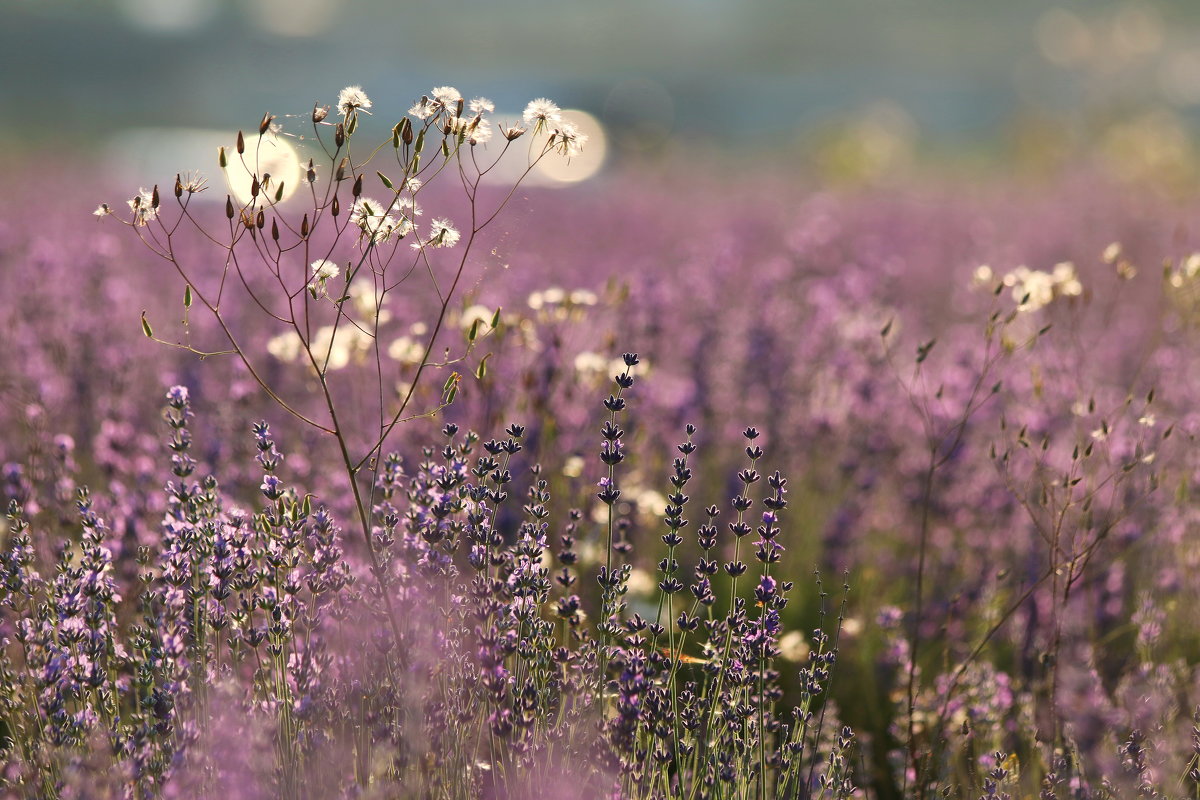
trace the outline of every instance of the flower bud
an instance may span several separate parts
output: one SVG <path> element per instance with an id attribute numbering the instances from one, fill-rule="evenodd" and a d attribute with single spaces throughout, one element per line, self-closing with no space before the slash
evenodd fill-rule
<path id="1" fill-rule="evenodd" d="M 410 119 L 406 117 L 401 120 L 401 138 L 405 145 L 412 145 L 413 139 L 412 125 Z"/>
<path id="2" fill-rule="evenodd" d="M 151 209 L 157 209 L 160 205 L 160 201 L 159 190 L 157 184 L 153 188 L 152 192 L 151 203 Z"/>
<path id="3" fill-rule="evenodd" d="M 335 195 L 332 200 L 331 205 L 331 215 L 336 218 L 340 212 L 340 203 L 338 197 Z"/>
<path id="4" fill-rule="evenodd" d="M 226 209 L 226 215 L 228 219 L 233 219 L 234 215 L 234 208 L 231 199 L 231 197 L 227 195 Z"/>
<path id="5" fill-rule="evenodd" d="M 307 213 L 305 213 L 302 220 L 300 228 L 300 233 L 302 238 L 308 237 L 309 231 L 309 221 Z"/>
<path id="6" fill-rule="evenodd" d="M 274 118 L 268 113 L 264 113 L 261 122 L 260 120 L 259 131 L 260 135 L 265 134 L 269 129 Z"/>
<path id="7" fill-rule="evenodd" d="M 346 134 L 344 124 L 340 122 L 336 124 L 335 133 L 335 144 L 339 149 L 344 145 Z"/>
<path id="8" fill-rule="evenodd" d="M 219 167 L 223 169 L 227 167 L 227 158 L 226 149 L 224 146 L 220 146 L 218 155 Z"/>
<path id="9" fill-rule="evenodd" d="M 355 180 L 352 189 L 352 196 L 358 198 L 362 192 L 363 177 L 360 173 Z"/>
<path id="10" fill-rule="evenodd" d="M 242 131 L 239 131 L 237 136 L 236 145 L 236 152 L 240 155 L 244 154 L 245 150 L 245 146 L 244 137 Z"/>
<path id="11" fill-rule="evenodd" d="M 181 178 L 177 173 L 174 186 L 174 194 L 177 199 L 182 197 L 183 191 L 182 183 Z"/>

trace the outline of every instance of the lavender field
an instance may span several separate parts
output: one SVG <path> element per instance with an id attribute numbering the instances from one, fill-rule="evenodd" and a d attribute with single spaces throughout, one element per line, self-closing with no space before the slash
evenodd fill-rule
<path id="1" fill-rule="evenodd" d="M 465 85 L 418 88 L 397 108 L 354 85 L 307 108 L 276 108 L 139 187 L 82 154 L 6 160 L 13 190 L 0 204 L 0 774 L 0 796 L 18 798 L 646 798 L 1107 799 L 1200 797 L 1200 546 L 1200 201 L 1183 158 L 1159 158 L 1174 138 L 1158 129 L 1046 163 L 1048 146 L 1002 170 L 885 169 L 878 139 L 840 129 L 815 151 L 756 150 L 741 158 L 698 141 L 661 153 L 630 151 L 587 181 L 563 182 L 604 144 L 586 117 L 538 96 L 505 113 Z"/>

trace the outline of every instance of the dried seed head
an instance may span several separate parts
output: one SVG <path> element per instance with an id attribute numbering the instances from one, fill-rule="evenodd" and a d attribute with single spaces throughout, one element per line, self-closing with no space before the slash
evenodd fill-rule
<path id="1" fill-rule="evenodd" d="M 315 104 L 312 114 L 312 122 L 315 124 L 322 122 L 327 116 L 329 112 L 329 107 L 325 106 L 323 107 Z"/>
<path id="2" fill-rule="evenodd" d="M 269 130 L 274 117 L 268 113 L 264 113 L 261 122 L 260 120 L 259 131 L 260 135 L 264 134 Z"/>

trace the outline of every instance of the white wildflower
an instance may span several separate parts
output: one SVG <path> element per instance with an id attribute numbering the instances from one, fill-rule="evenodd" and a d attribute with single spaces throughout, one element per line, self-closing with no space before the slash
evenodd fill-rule
<path id="1" fill-rule="evenodd" d="M 523 114 L 523 118 L 526 123 L 534 125 L 536 131 L 548 126 L 559 123 L 562 119 L 561 110 L 555 103 L 545 98 L 538 98 L 528 104 Z"/>
<path id="2" fill-rule="evenodd" d="M 550 136 L 550 143 L 555 149 L 564 156 L 571 157 L 579 155 L 588 140 L 587 136 L 578 130 L 577 126 L 567 121 L 562 121 Z"/>
<path id="3" fill-rule="evenodd" d="M 424 97 L 408 110 L 408 114 L 420 120 L 425 120 L 432 116 L 436 109 L 434 105 L 430 103 L 428 97 Z"/>
<path id="4" fill-rule="evenodd" d="M 449 220 L 438 218 L 432 220 L 430 237 L 427 243 L 431 247 L 449 248 L 455 246 L 462 236 Z"/>
<path id="5" fill-rule="evenodd" d="M 336 328 L 330 325 L 319 328 L 316 332 L 310 346 L 320 368 L 330 370 L 338 370 L 346 367 L 353 361 L 360 360 L 370 349 L 372 342 L 372 336 L 355 325 L 342 325 Z"/>
<path id="6" fill-rule="evenodd" d="M 106 203 L 102 203 L 92 212 L 94 216 L 102 218 L 112 214 L 113 212 L 112 208 Z"/>
<path id="7" fill-rule="evenodd" d="M 469 104 L 469 109 L 476 114 L 490 113 L 494 112 L 495 107 L 493 102 L 489 99 L 480 97 L 471 100 Z"/>
<path id="8" fill-rule="evenodd" d="M 132 223 L 137 226 L 145 226 L 158 218 L 158 209 L 154 207 L 153 192 L 140 187 L 138 195 L 128 201 L 132 214 Z"/>
<path id="9" fill-rule="evenodd" d="M 552 305 L 562 303 L 566 298 L 566 293 L 562 288 L 556 287 L 551 287 L 543 291 L 542 296 L 544 303 Z"/>
<path id="10" fill-rule="evenodd" d="M 1083 290 L 1082 285 L 1078 278 L 1074 264 L 1070 262 L 1063 262 L 1056 265 L 1052 273 L 1052 277 L 1056 294 L 1063 296 L 1080 296 Z"/>
<path id="11" fill-rule="evenodd" d="M 406 219 L 399 220 L 386 214 L 386 206 L 372 199 L 360 198 L 355 201 L 349 220 L 361 230 L 360 241 L 365 238 L 376 244 L 386 242 L 393 234 L 403 238 L 411 229 L 411 223 Z"/>
<path id="12" fill-rule="evenodd" d="M 383 297 L 369 281 L 354 281 L 350 288 L 349 295 L 354 308 L 359 317 L 365 320 L 375 320 L 378 316 L 378 323 L 382 325 L 391 319 L 391 312 L 383 306 Z"/>
<path id="13" fill-rule="evenodd" d="M 320 259 L 311 263 L 311 267 L 315 278 L 320 281 L 325 281 L 336 277 L 340 274 L 340 270 L 337 264 L 326 259 Z"/>
<path id="14" fill-rule="evenodd" d="M 302 338 L 294 331 L 289 331 L 271 338 L 267 343 L 267 352 L 279 361 L 288 362 L 296 361 L 303 352 Z"/>
<path id="15" fill-rule="evenodd" d="M 1200 253 L 1192 253 L 1184 262 L 1184 273 L 1187 278 L 1193 278 L 1200 274 Z"/>
<path id="16" fill-rule="evenodd" d="M 462 100 L 462 96 L 455 87 L 445 86 L 433 88 L 430 94 L 433 100 L 443 108 L 450 108 L 456 106 L 459 101 Z"/>
<path id="17" fill-rule="evenodd" d="M 493 137 L 494 132 L 490 121 L 480 118 L 474 128 L 469 134 L 469 140 L 471 144 L 476 145 L 487 144 Z"/>
<path id="18" fill-rule="evenodd" d="M 583 351 L 575 356 L 573 363 L 576 372 L 583 376 L 591 377 L 606 374 L 609 364 L 609 360 L 597 353 L 590 351 Z"/>
<path id="19" fill-rule="evenodd" d="M 343 116 L 348 116 L 359 110 L 365 110 L 372 107 L 371 101 L 359 86 L 350 86 L 341 90 L 338 95 L 337 106 Z"/>
<path id="20" fill-rule="evenodd" d="M 403 364 L 414 365 L 420 363 L 424 356 L 424 348 L 421 343 L 407 336 L 401 336 L 389 345 L 387 353 L 390 358 Z"/>
<path id="21" fill-rule="evenodd" d="M 1103 262 L 1107 264 L 1113 264 L 1122 255 L 1122 245 L 1118 242 L 1113 242 L 1106 247 L 1103 252 L 1101 257 Z"/>
<path id="22" fill-rule="evenodd" d="M 595 305 L 598 301 L 598 296 L 593 292 L 588 290 L 578 289 L 571 292 L 569 298 L 569 302 L 574 305 L 585 306 L 590 306 Z"/>
<path id="23" fill-rule="evenodd" d="M 994 273 L 991 267 L 987 265 L 981 265 L 974 270 L 971 283 L 974 288 L 986 287 L 990 286 L 994 289 Z"/>

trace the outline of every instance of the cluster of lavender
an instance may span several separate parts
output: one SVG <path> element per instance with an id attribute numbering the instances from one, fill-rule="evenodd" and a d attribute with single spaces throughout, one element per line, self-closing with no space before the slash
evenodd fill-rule
<path id="1" fill-rule="evenodd" d="M 778 541 L 788 482 L 777 473 L 767 476 L 760 525 L 749 522 L 762 451 L 751 428 L 727 533 L 717 528 L 718 507 L 709 506 L 696 536 L 703 553 L 687 586 L 677 577 L 695 428 L 689 427 L 670 478 L 659 607 L 654 619 L 626 613 L 630 546 L 610 539 L 608 561 L 594 576 L 582 573 L 576 548 L 582 512 L 552 537 L 547 484 L 536 465 L 519 512 L 509 490 L 525 430 L 515 424 L 489 442 L 447 423 L 441 448 L 427 448 L 410 475 L 397 454 L 388 457 L 374 488 L 378 568 L 367 582 L 346 562 L 331 514 L 285 485 L 277 473 L 283 460 L 264 422 L 252 431 L 262 478 L 254 511 L 230 501 L 213 476 L 197 477 L 188 389 L 176 386 L 166 396 L 170 479 L 156 543 L 127 553 L 99 516 L 87 489 L 77 491 L 77 534 L 62 538 L 53 554 L 35 547 L 26 510 L 38 509 L 32 484 L 10 502 L 3 560 L 5 772 L 6 788 L 30 797 L 278 796 L 283 798 L 388 796 L 523 797 L 554 787 L 555 797 L 763 796 L 819 789 L 832 798 L 851 795 L 852 733 L 821 737 L 826 715 L 818 709 L 837 649 L 820 631 L 802 676 L 803 702 L 782 716 L 777 641 L 790 584 L 770 575 L 784 547 Z M 616 421 L 639 359 L 628 354 L 608 407 L 601 461 L 610 468 L 596 495 L 612 509 L 621 496 L 616 469 L 626 458 Z M 738 580 L 751 569 L 739 557 L 741 541 L 749 536 L 758 563 L 750 601 L 737 593 Z M 604 619 L 594 630 L 587 624 L 585 578 L 593 579 Z M 113 575 L 115 557 L 136 560 L 137 573 L 121 586 Z M 719 563 L 725 537 L 734 541 L 732 561 Z"/>

